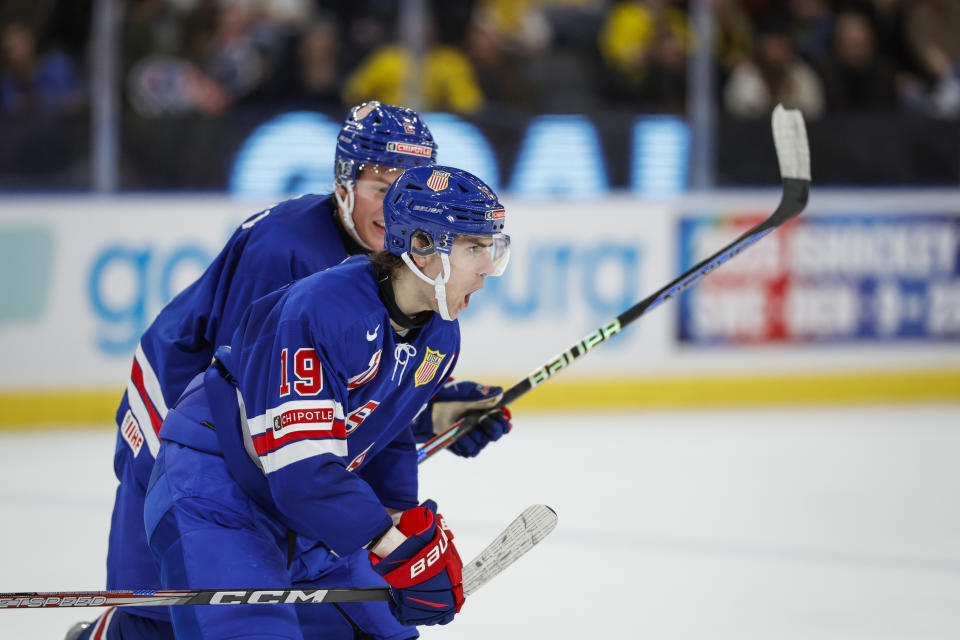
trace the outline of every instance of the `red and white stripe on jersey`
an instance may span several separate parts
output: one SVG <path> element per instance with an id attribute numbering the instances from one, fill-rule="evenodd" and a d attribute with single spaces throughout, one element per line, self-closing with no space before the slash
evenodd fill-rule
<path id="1" fill-rule="evenodd" d="M 455 351 L 451 355 L 439 379 L 439 380 L 443 381 L 447 381 L 450 370 L 456 358 L 457 354 Z"/>
<path id="2" fill-rule="evenodd" d="M 361 373 L 349 378 L 347 386 L 348 390 L 352 390 L 357 388 L 373 379 L 376 375 L 378 371 L 381 357 L 382 350 L 377 350 L 370 359 L 368 369 Z"/>
<path id="3" fill-rule="evenodd" d="M 318 400 L 297 400 L 284 403 L 248 420 L 248 426 L 253 448 L 257 453 L 264 472 L 269 473 L 304 459 L 327 453 L 343 457 L 348 454 L 346 429 L 342 405 L 332 399 Z"/>
<path id="4" fill-rule="evenodd" d="M 168 410 L 164 400 L 159 381 L 143 350 L 142 345 L 138 345 L 132 365 L 131 376 L 127 384 L 127 394 L 130 410 L 139 425 L 151 456 L 156 457 L 160 443 L 158 433 Z"/>
<path id="5" fill-rule="evenodd" d="M 89 636 L 90 640 L 105 640 L 107 637 L 107 631 L 117 608 L 115 607 L 110 607 L 107 611 L 100 616 L 93 624 L 94 629 Z"/>
<path id="6" fill-rule="evenodd" d="M 351 462 L 346 468 L 347 471 L 352 471 L 359 467 L 363 462 L 368 452 L 372 447 L 374 443 L 371 443 L 368 447 Z"/>

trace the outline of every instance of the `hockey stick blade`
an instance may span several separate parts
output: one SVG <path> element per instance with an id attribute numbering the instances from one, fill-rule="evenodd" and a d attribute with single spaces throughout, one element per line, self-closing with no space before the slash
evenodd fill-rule
<path id="1" fill-rule="evenodd" d="M 391 600 L 390 589 L 382 587 L 352 587 L 319 589 L 234 589 L 102 591 L 0 593 L 0 609 L 78 608 L 114 606 L 158 606 L 311 603 L 368 602 Z M 525 510 L 478 555 L 465 566 L 463 572 L 464 595 L 470 595 L 536 545 L 555 527 L 557 519 L 555 512 L 545 505 L 534 505 Z"/>
<path id="2" fill-rule="evenodd" d="M 714 254 L 694 266 L 671 282 L 589 334 L 579 342 L 553 358 L 505 391 L 497 406 L 485 413 L 468 414 L 452 426 L 425 443 L 418 450 L 418 464 L 453 443 L 476 425 L 482 416 L 492 413 L 513 402 L 619 332 L 647 312 L 681 293 L 720 266 L 802 212 L 808 203 L 810 187 L 810 154 L 805 126 L 801 112 L 778 105 L 772 112 L 771 125 L 782 182 L 781 200 L 775 211 L 766 219 Z"/>
<path id="3" fill-rule="evenodd" d="M 545 505 L 534 505 L 529 507 L 518 517 L 489 545 L 478 555 L 463 567 L 463 580 L 464 594 L 468 597 L 526 553 L 547 536 L 557 525 L 557 514 L 553 509 Z"/>
<path id="4" fill-rule="evenodd" d="M 781 178 L 788 178 L 811 181 L 809 146 L 806 131 L 801 113 L 795 109 L 785 109 L 782 104 L 778 104 L 773 111 L 771 123 L 780 170 Z"/>

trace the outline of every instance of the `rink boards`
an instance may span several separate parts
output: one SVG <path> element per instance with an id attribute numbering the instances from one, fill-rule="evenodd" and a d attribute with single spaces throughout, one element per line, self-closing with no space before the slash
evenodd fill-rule
<path id="1" fill-rule="evenodd" d="M 530 408 L 549 409 L 889 401 L 960 400 L 960 200 L 956 191 L 860 191 L 815 189 L 807 213 L 716 271 L 684 295 L 657 308 L 520 401 Z M 241 220 L 270 204 L 238 201 L 216 196 L 127 196 L 112 198 L 73 196 L 0 198 L 0 354 L 0 424 L 60 424 L 109 420 L 121 394 L 138 337 L 165 302 L 202 271 Z M 506 276 L 488 279 L 486 289 L 473 297 L 462 319 L 463 341 L 458 376 L 511 385 L 766 216 L 778 203 L 776 191 L 729 192 L 647 202 L 630 197 L 554 202 L 505 199 L 514 252 Z"/>

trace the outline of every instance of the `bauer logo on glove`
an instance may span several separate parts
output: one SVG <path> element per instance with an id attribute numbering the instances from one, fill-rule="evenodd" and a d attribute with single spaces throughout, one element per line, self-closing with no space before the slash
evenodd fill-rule
<path id="1" fill-rule="evenodd" d="M 448 538 L 445 530 L 447 529 L 441 519 L 438 523 L 439 535 L 438 542 L 431 547 L 425 556 L 418 560 L 411 566 L 410 577 L 412 579 L 436 563 L 447 550 L 449 546 Z"/>

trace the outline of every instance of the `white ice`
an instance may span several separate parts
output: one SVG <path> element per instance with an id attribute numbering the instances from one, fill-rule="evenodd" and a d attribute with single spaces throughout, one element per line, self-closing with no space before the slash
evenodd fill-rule
<path id="1" fill-rule="evenodd" d="M 422 497 L 435 497 L 452 527 L 461 554 L 468 559 L 530 503 L 547 503 L 559 513 L 559 527 L 527 556 L 475 594 L 451 626 L 423 629 L 424 639 L 563 638 L 737 639 L 912 640 L 960 637 L 960 405 L 853 408 L 648 412 L 625 415 L 516 416 L 514 432 L 474 461 L 442 453 L 422 466 Z M 106 536 L 115 483 L 111 471 L 114 432 L 104 429 L 0 433 L 1 591 L 93 590 L 103 585 Z M 0 638 L 59 640 L 72 621 L 93 617 L 100 609 L 0 611 Z"/>

